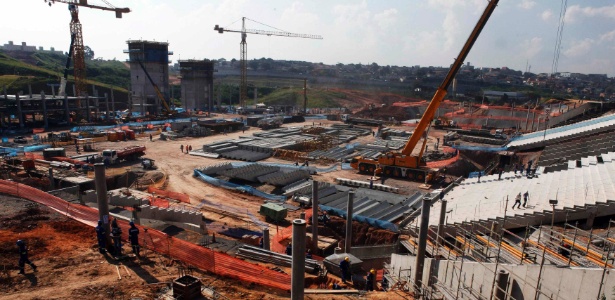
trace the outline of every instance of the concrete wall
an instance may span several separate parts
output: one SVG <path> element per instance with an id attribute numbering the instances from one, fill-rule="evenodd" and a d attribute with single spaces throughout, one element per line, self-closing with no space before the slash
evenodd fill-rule
<path id="1" fill-rule="evenodd" d="M 191 60 L 179 61 L 180 67 L 180 72 L 182 77 L 181 82 L 181 96 L 182 106 L 186 109 L 192 110 L 199 109 L 203 110 L 213 104 L 213 76 L 214 62 L 206 60 L 201 61 Z"/>
<path id="2" fill-rule="evenodd" d="M 188 223 L 197 225 L 201 225 L 203 218 L 201 213 L 197 212 L 179 210 L 171 209 L 166 209 L 153 206 L 146 205 L 142 205 L 141 210 L 138 214 L 139 218 L 143 219 L 144 218 L 170 222 Z"/>
<path id="3" fill-rule="evenodd" d="M 362 260 L 367 259 L 378 258 L 389 257 L 391 254 L 396 252 L 397 247 L 394 243 L 390 245 L 366 246 L 360 247 L 352 246 L 350 253 Z"/>
<path id="4" fill-rule="evenodd" d="M 551 265 L 544 265 L 541 277 L 541 296 L 537 299 L 558 299 L 571 300 L 596 299 L 598 295 L 603 269 L 595 268 L 561 268 Z M 467 288 L 472 287 L 474 294 L 479 293 L 484 297 L 489 298 L 492 288 L 495 267 L 494 263 L 482 263 L 464 261 L 460 281 L 459 272 L 461 261 L 436 260 L 427 258 L 425 262 L 424 283 L 429 277 L 431 272 L 438 282 L 446 287 L 455 291 L 460 283 L 462 287 Z M 497 270 L 505 270 L 510 273 L 507 292 L 515 300 L 530 299 L 535 299 L 536 287 L 540 271 L 540 265 L 520 265 L 500 264 Z M 406 270 L 414 268 L 416 256 L 392 254 L 391 259 L 391 273 L 397 277 L 399 272 L 403 276 L 414 273 Z M 605 293 L 606 299 L 614 299 L 613 292 L 615 285 L 615 272 L 608 271 L 605 276 L 601 294 Z"/>

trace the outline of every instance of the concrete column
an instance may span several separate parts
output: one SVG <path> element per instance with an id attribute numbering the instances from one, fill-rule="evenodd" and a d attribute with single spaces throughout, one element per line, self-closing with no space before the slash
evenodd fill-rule
<path id="1" fill-rule="evenodd" d="M 44 127 L 46 130 L 49 126 L 48 121 L 48 115 L 47 110 L 46 99 L 44 91 L 41 91 L 41 99 L 43 110 L 43 115 Z"/>
<path id="2" fill-rule="evenodd" d="M 25 124 L 24 123 L 24 119 L 21 102 L 20 95 L 18 94 L 16 94 L 16 101 L 18 113 L 19 124 L 21 128 L 23 128 Z"/>
<path id="3" fill-rule="evenodd" d="M 77 97 L 76 86 L 77 85 L 73 84 L 73 96 L 76 97 Z M 80 108 L 79 106 L 78 108 Z"/>
<path id="4" fill-rule="evenodd" d="M 32 88 L 30 84 L 28 86 L 28 92 L 29 98 L 32 98 Z"/>
<path id="5" fill-rule="evenodd" d="M 86 108 L 85 109 L 86 118 L 87 122 L 91 122 L 90 109 L 90 99 L 88 94 L 86 94 L 85 97 Z"/>
<path id="6" fill-rule="evenodd" d="M 304 220 L 306 219 L 306 215 L 305 211 L 301 211 L 303 212 L 300 212 L 300 219 Z"/>
<path id="7" fill-rule="evenodd" d="M 497 275 L 496 283 L 496 287 L 497 287 L 494 293 L 495 300 L 506 300 L 506 294 L 508 282 L 509 274 L 508 272 L 504 270 L 500 270 Z"/>
<path id="8" fill-rule="evenodd" d="M 63 93 L 65 94 L 64 96 L 63 105 L 64 107 L 65 121 L 70 123 L 70 113 L 68 103 L 68 95 L 67 93 Z"/>
<path id="9" fill-rule="evenodd" d="M 312 253 L 317 255 L 318 247 L 318 202 L 319 204 L 318 195 L 318 182 L 313 180 L 312 185 L 312 241 L 313 239 L 312 248 Z"/>
<path id="10" fill-rule="evenodd" d="M 264 230 L 263 228 L 263 249 L 268 250 L 270 250 L 270 241 L 269 232 L 269 228 L 265 228 Z"/>
<path id="11" fill-rule="evenodd" d="M 111 96 L 111 108 L 114 113 L 115 113 L 115 107 L 114 94 L 113 89 L 110 90 Z M 130 107 L 129 108 L 130 111 L 132 111 L 132 107 L 130 101 L 128 102 L 130 103 L 128 103 Z"/>
<path id="12" fill-rule="evenodd" d="M 50 167 L 48 170 L 49 176 L 48 174 L 48 178 L 50 182 L 50 187 L 51 189 L 55 189 L 55 184 L 54 177 L 53 168 Z"/>
<path id="13" fill-rule="evenodd" d="M 304 279 L 305 275 L 305 253 L 306 231 L 306 222 L 302 219 L 295 219 L 293 222 L 292 254 L 291 293 L 291 300 L 304 300 L 304 289 L 305 283 Z"/>
<path id="14" fill-rule="evenodd" d="M 351 251 L 352 235 L 352 222 L 353 204 L 355 192 L 354 191 L 350 191 L 348 195 L 347 209 L 346 228 L 345 250 L 346 253 L 350 253 Z"/>
<path id="15" fill-rule="evenodd" d="M 441 200 L 441 205 L 440 218 L 438 224 L 437 235 L 438 243 L 439 245 L 443 245 L 444 238 L 442 237 L 443 233 L 443 227 L 445 222 L 446 214 L 447 200 Z"/>
<path id="16" fill-rule="evenodd" d="M 109 103 L 108 94 L 106 93 L 104 94 L 105 100 L 105 110 L 106 112 L 105 116 L 105 120 L 108 121 L 109 119 Z"/>
<path id="17" fill-rule="evenodd" d="M 107 199 L 107 190 L 105 172 L 105 167 L 103 163 L 94 163 L 95 171 L 95 185 L 96 189 L 97 199 L 99 214 L 99 220 L 103 220 L 103 225 L 106 230 L 106 240 L 110 246 L 110 241 L 109 236 L 110 232 L 109 209 Z"/>
<path id="18" fill-rule="evenodd" d="M 98 92 L 93 85 L 93 92 L 95 99 L 94 97 L 95 109 L 94 107 L 95 115 L 95 121 L 97 121 L 100 116 L 99 105 L 99 97 Z"/>
<path id="19" fill-rule="evenodd" d="M 417 253 L 417 257 L 415 269 L 414 284 L 416 288 L 422 289 L 422 281 L 424 264 L 426 248 L 427 239 L 428 235 L 429 217 L 431 202 L 430 198 L 424 197 L 422 201 L 421 216 L 421 220 L 419 232 L 419 240 Z"/>

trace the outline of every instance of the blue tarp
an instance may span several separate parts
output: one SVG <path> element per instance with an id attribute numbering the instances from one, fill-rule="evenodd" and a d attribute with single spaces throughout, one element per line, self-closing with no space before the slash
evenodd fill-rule
<path id="1" fill-rule="evenodd" d="M 71 132 L 92 131 L 100 131 L 119 127 L 124 126 L 136 127 L 143 126 L 147 126 L 148 124 L 157 125 L 163 125 L 167 123 L 182 122 L 186 122 L 193 121 L 192 118 L 181 118 L 179 119 L 171 119 L 155 121 L 133 122 L 125 123 L 116 125 L 106 126 L 79 126 L 71 128 Z"/>
<path id="2" fill-rule="evenodd" d="M 505 151 L 509 148 L 507 147 L 494 147 L 480 146 L 460 145 L 452 145 L 451 147 L 458 150 L 468 150 L 477 151 L 492 152 L 496 152 Z"/>
<path id="3" fill-rule="evenodd" d="M 287 198 L 285 196 L 275 195 L 269 194 L 258 190 L 253 187 L 245 185 L 240 185 L 236 184 L 223 180 L 208 176 L 199 171 L 200 170 L 195 169 L 193 175 L 205 182 L 210 184 L 228 189 L 233 190 L 241 191 L 270 200 L 282 201 L 286 201 Z"/>

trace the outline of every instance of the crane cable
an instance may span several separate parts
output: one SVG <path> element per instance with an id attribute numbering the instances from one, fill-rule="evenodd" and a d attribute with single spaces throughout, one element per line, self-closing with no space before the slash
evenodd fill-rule
<path id="1" fill-rule="evenodd" d="M 565 18 L 567 7 L 567 0 L 561 0 L 561 4 L 559 21 L 554 51 L 554 55 L 552 65 L 551 75 L 553 75 L 557 72 L 559 60 L 561 49 L 561 43 L 565 22 Z"/>

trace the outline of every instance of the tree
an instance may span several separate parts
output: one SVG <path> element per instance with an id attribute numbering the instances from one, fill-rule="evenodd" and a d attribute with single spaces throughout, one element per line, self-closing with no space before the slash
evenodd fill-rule
<path id="1" fill-rule="evenodd" d="M 86 45 L 84 48 L 84 56 L 86 60 L 92 60 L 94 57 L 94 52 L 90 47 Z"/>

